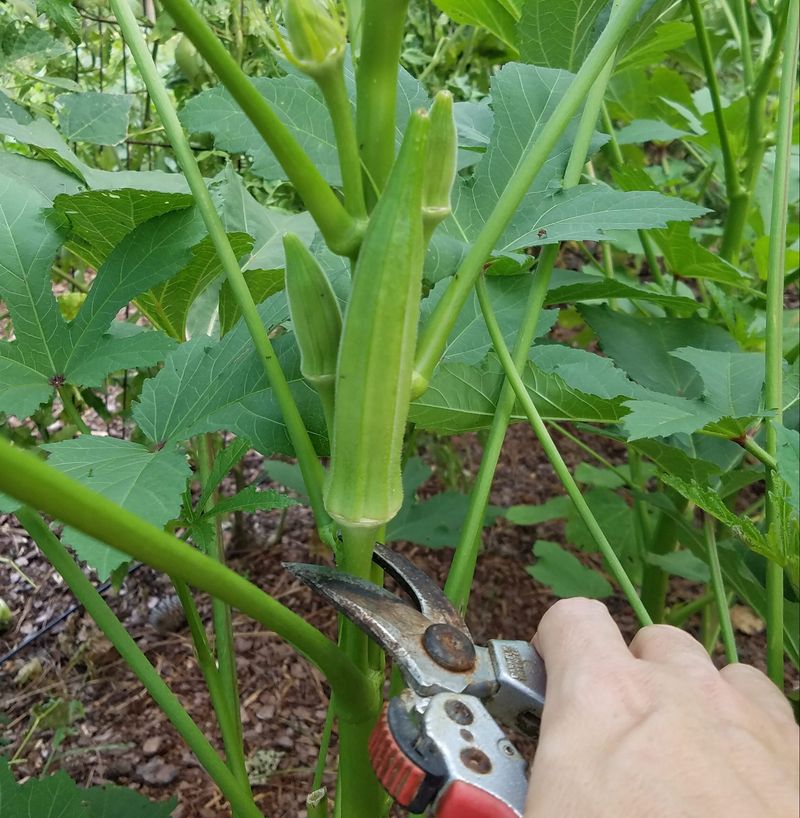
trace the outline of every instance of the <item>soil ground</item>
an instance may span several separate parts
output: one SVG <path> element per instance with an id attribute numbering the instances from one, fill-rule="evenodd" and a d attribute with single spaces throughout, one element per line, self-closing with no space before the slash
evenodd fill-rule
<path id="1" fill-rule="evenodd" d="M 9 758 L 18 752 L 15 774 L 19 778 L 63 768 L 83 786 L 110 782 L 138 789 L 155 800 L 178 794 L 177 818 L 222 818 L 230 813 L 214 787 L 128 669 L 88 618 L 78 612 L 0 667 L 0 713 L 4 718 L 1 752 Z M 277 751 L 278 768 L 254 788 L 258 803 L 268 818 L 303 818 L 327 704 L 327 685 L 317 672 L 276 637 L 241 615 L 234 620 L 241 692 L 241 709 L 247 754 Z M 554 597 L 525 572 L 535 539 L 564 540 L 560 523 L 521 528 L 501 519 L 486 529 L 467 621 L 478 643 L 490 638 L 529 639 Z M 289 510 L 284 531 L 275 544 L 267 545 L 278 521 L 278 512 L 253 514 L 245 531 L 229 548 L 229 563 L 331 636 L 335 633 L 335 612 L 280 567 L 282 561 L 328 561 L 325 552 L 315 539 L 309 511 L 298 506 Z M 203 730 L 215 742 L 218 738 L 187 630 L 160 632 L 149 622 L 150 610 L 172 592 L 167 579 L 144 567 L 129 577 L 120 593 L 106 595 L 113 609 Z M 35 590 L 9 563 L 0 564 L 0 593 L 14 613 L 13 627 L 0 638 L 0 653 L 5 653 L 70 606 L 73 598 L 13 518 L 0 516 L 0 554 L 13 560 L 36 585 Z M 520 424 L 509 431 L 490 501 L 499 506 L 542 502 L 564 491 L 528 427 Z M 37 729 L 21 750 L 35 709 L 56 698 L 76 702 L 82 711 L 60 745 L 54 748 L 54 729 Z M 395 546 L 443 583 L 452 555 L 451 549 L 430 550 L 399 542 Z M 466 435 L 453 440 L 466 477 L 475 475 L 482 451 L 476 436 Z M 764 635 L 737 633 L 742 659 L 764 669 Z M 636 631 L 633 615 L 622 597 L 606 600 L 627 639 Z M 568 464 L 573 467 L 586 456 L 568 439 L 555 438 Z M 693 598 L 699 588 L 679 579 L 670 590 L 670 602 Z M 34 658 L 39 660 L 42 673 L 21 686 L 14 676 Z M 592 440 L 612 462 L 624 462 L 624 452 L 614 442 Z M 248 459 L 249 480 L 258 476 L 260 460 L 254 454 Z M 442 490 L 436 472 L 422 493 Z M 332 752 L 326 784 L 334 782 Z"/>

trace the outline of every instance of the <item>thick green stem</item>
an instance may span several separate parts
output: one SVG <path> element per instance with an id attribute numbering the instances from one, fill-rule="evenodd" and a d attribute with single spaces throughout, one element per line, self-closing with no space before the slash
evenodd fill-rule
<path id="1" fill-rule="evenodd" d="M 642 578 L 641 600 L 655 623 L 663 622 L 669 579 L 669 574 L 659 566 L 645 562 Z M 673 552 L 677 544 L 678 520 L 673 516 L 661 512 L 658 517 L 652 537 L 646 548 L 649 553 L 655 555 L 664 555 Z M 683 514 L 689 502 L 676 492 L 670 490 L 668 494 L 675 506 L 677 515 Z"/>
<path id="2" fill-rule="evenodd" d="M 710 42 L 703 18 L 700 0 L 688 0 L 696 35 L 696 40 L 700 53 L 706 77 L 706 81 L 711 99 L 714 117 L 718 132 L 719 144 L 723 159 L 727 195 L 730 202 L 741 193 L 741 184 L 739 172 L 733 151 L 721 101 L 721 96 L 714 63 Z"/>
<path id="3" fill-rule="evenodd" d="M 363 699 L 361 721 L 356 722 L 339 719 L 339 773 L 337 795 L 337 805 L 345 816 L 356 818 L 373 818 L 379 814 L 385 797 L 384 792 L 374 773 L 367 749 L 369 735 L 379 712 L 382 689 L 383 675 L 369 671 L 369 638 L 349 619 L 341 618 L 340 645 L 353 663 L 369 678 L 372 688 L 370 697 Z M 369 580 L 372 573 L 372 553 L 381 528 L 342 528 L 343 541 L 338 562 L 339 570 Z"/>
<path id="4" fill-rule="evenodd" d="M 43 462 L 37 456 L 17 448 L 0 437 L 0 490 L 23 503 L 35 507 L 140 561 L 222 599 L 284 638 L 321 670 L 337 694 L 341 712 L 356 720 L 362 718 L 363 702 L 371 700 L 372 686 L 364 675 L 335 644 L 302 618 L 236 573 L 210 559 L 182 541 L 154 526 Z"/>
<path id="5" fill-rule="evenodd" d="M 766 451 L 774 459 L 777 451 L 776 424 L 782 423 L 783 305 L 788 208 L 788 198 L 794 102 L 800 33 L 797 21 L 800 8 L 800 0 L 790 0 L 788 14 L 792 22 L 786 30 L 779 96 L 776 154 L 769 241 L 766 320 L 766 362 L 765 397 Z M 784 579 L 781 564 L 769 562 L 767 568 L 767 655 L 768 675 L 782 689 L 784 680 Z M 783 542 L 778 504 L 780 491 L 776 472 L 772 466 L 767 473 L 766 518 L 767 530 L 777 538 L 781 552 L 788 545 Z"/>
<path id="6" fill-rule="evenodd" d="M 477 291 L 483 315 L 495 349 L 505 370 L 506 377 L 511 383 L 515 393 L 543 449 L 580 516 L 605 559 L 611 572 L 628 600 L 642 625 L 653 624 L 623 566 L 598 523 L 553 441 L 514 364 L 491 306 L 483 278 L 478 278 Z"/>
<path id="7" fill-rule="evenodd" d="M 255 805 L 248 790 L 244 789 L 225 765 L 197 726 L 126 630 L 59 541 L 36 512 L 29 508 L 23 508 L 16 511 L 16 516 L 89 614 L 174 726 L 236 811 L 244 818 L 264 818 Z"/>
<path id="8" fill-rule="evenodd" d="M 109 0 L 149 93 L 154 102 L 176 156 L 208 231 L 259 356 L 281 412 L 298 459 L 318 527 L 322 532 L 330 525 L 330 519 L 325 511 L 322 496 L 323 470 L 258 312 L 221 219 L 215 208 L 185 134 L 129 5 L 121 0 Z M 173 5 L 200 25 L 236 72 L 242 72 L 224 48 L 193 9 L 183 0 L 171 0 L 166 4 L 174 15 Z M 245 77 L 246 86 L 267 105 Z M 341 207 L 334 196 L 336 206 Z"/>
<path id="9" fill-rule="evenodd" d="M 766 114 L 767 100 L 785 36 L 791 34 L 791 26 L 787 30 L 792 0 L 786 0 L 775 14 L 774 41 L 758 73 L 752 90 L 749 94 L 747 131 L 744 155 L 746 162 L 740 191 L 730 201 L 720 248 L 720 256 L 731 263 L 737 264 L 751 201 L 762 165 L 767 145 L 766 134 Z"/>
<path id="10" fill-rule="evenodd" d="M 249 787 L 249 781 L 246 768 L 243 741 L 243 735 L 240 712 L 239 693 L 233 635 L 231 609 L 227 602 L 212 596 L 212 617 L 214 629 L 219 688 L 217 696 L 221 695 L 226 708 L 220 723 L 229 766 L 242 784 Z M 201 486 L 207 486 L 214 461 L 215 442 L 213 434 L 204 434 L 198 438 L 199 456 L 197 462 Z M 218 514 L 213 521 L 213 534 L 207 540 L 207 555 L 221 565 L 225 564 L 222 540 L 221 520 Z M 214 491 L 205 503 L 216 500 L 218 492 Z M 204 509 L 199 507 L 197 511 L 202 513 Z"/>
<path id="11" fill-rule="evenodd" d="M 717 612 L 721 630 L 723 643 L 728 663 L 738 662 L 738 655 L 725 586 L 722 574 L 716 540 L 715 519 L 710 515 L 704 514 L 704 527 L 706 546 L 711 572 L 711 584 L 715 599 Z"/>
<path id="12" fill-rule="evenodd" d="M 356 219 L 366 219 L 366 213 L 361 164 L 352 109 L 345 85 L 342 68 L 340 64 L 335 71 L 321 72 L 315 78 L 325 99 L 333 123 L 342 178 L 342 186 L 346 209 Z"/>
<path id="13" fill-rule="evenodd" d="M 486 261 L 559 138 L 592 91 L 592 87 L 641 7 L 643 0 L 622 0 L 582 65 L 565 94 L 542 129 L 531 136 L 530 142 L 492 212 L 423 329 L 418 343 L 415 370 L 421 381 L 429 381 L 444 350 L 452 328 Z"/>
<path id="14" fill-rule="evenodd" d="M 370 209 L 376 202 L 388 179 L 394 161 L 395 145 L 397 72 L 409 0 L 363 0 L 361 46 L 357 69 L 357 135 L 366 179 L 365 192 Z"/>
<path id="15" fill-rule="evenodd" d="M 360 241 L 361 228 L 350 216 L 308 156 L 201 16 L 188 0 L 164 0 L 163 5 L 216 74 L 264 140 L 282 167 L 317 224 L 327 244 L 334 253 L 350 256 L 356 252 Z M 122 22 L 122 3 L 118 0 L 111 0 L 116 17 Z M 123 28 L 126 39 L 131 46 L 130 33 Z M 165 125 L 164 113 L 158 108 Z M 133 54 L 140 68 L 139 59 Z"/>
<path id="16" fill-rule="evenodd" d="M 769 469 L 773 470 L 777 468 L 777 462 L 773 454 L 772 454 L 759 445 L 752 437 L 748 435 L 741 440 L 741 444 L 744 449 Z"/>

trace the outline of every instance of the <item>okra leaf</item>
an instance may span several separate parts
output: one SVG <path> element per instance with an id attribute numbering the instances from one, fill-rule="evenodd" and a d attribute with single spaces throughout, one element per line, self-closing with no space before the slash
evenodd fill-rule
<path id="1" fill-rule="evenodd" d="M 284 269 L 270 269 L 268 270 L 249 270 L 244 272 L 244 278 L 254 302 L 258 304 L 284 288 Z M 220 334 L 224 336 L 234 326 L 241 316 L 239 306 L 234 296 L 228 279 L 223 282 L 219 295 L 219 312 Z"/>
<path id="2" fill-rule="evenodd" d="M 626 401 L 624 405 L 631 411 L 622 420 L 629 441 L 636 441 L 644 438 L 665 437 L 681 434 L 689 435 L 722 418 L 722 413 L 700 400 L 683 398 L 666 394 L 654 395 L 652 399 Z"/>
<path id="3" fill-rule="evenodd" d="M 645 318 L 612 311 L 606 306 L 580 305 L 578 310 L 598 337 L 604 353 L 639 384 L 654 391 L 688 398 L 701 398 L 703 390 L 703 382 L 697 370 L 690 364 L 670 354 L 673 350 L 688 346 L 706 350 L 738 352 L 737 344 L 724 329 L 696 318 Z"/>
<path id="4" fill-rule="evenodd" d="M 597 36 L 595 25 L 602 10 L 608 5 L 605 0 L 525 0 L 517 25 L 518 45 L 521 62 L 573 71 L 578 69 Z"/>
<path id="5" fill-rule="evenodd" d="M 694 582 L 710 582 L 710 571 L 707 564 L 689 550 L 683 549 L 665 554 L 647 553 L 645 562 L 659 567 L 671 575 L 679 576 Z"/>
<path id="6" fill-rule="evenodd" d="M 537 540 L 533 547 L 533 553 L 537 559 L 533 565 L 526 567 L 526 571 L 539 582 L 549 587 L 554 595 L 562 598 L 573 597 L 584 597 L 600 599 L 608 597 L 614 592 L 609 582 L 595 570 L 582 564 L 576 557 L 554 542 Z"/>
<path id="7" fill-rule="evenodd" d="M 630 32 L 620 49 L 621 57 L 615 66 L 615 73 L 619 74 L 626 71 L 641 70 L 663 63 L 668 53 L 679 48 L 695 36 L 694 28 L 691 23 L 676 20 L 653 26 L 644 18 L 638 30 Z"/>
<path id="8" fill-rule="evenodd" d="M 720 466 L 707 460 L 693 456 L 677 446 L 671 440 L 639 439 L 632 444 L 634 449 L 647 457 L 657 465 L 659 469 L 687 481 L 695 481 L 704 485 L 713 477 L 721 472 Z"/>
<path id="9" fill-rule="evenodd" d="M 492 345 L 477 296 L 473 291 L 460 312 L 449 338 L 441 360 L 449 362 L 477 363 L 483 359 Z M 494 310 L 506 343 L 512 345 L 524 317 L 531 276 L 527 274 L 512 276 L 488 276 L 486 282 Z M 421 303 L 421 322 L 424 324 L 448 287 L 443 283 L 433 288 L 430 295 Z M 542 310 L 538 319 L 535 337 L 539 338 L 549 332 L 558 317 L 558 310 Z"/>
<path id="10" fill-rule="evenodd" d="M 204 516 L 208 517 L 230 512 L 283 509 L 299 503 L 289 496 L 270 489 L 258 490 L 257 486 L 251 485 L 231 496 L 223 498 L 212 508 L 205 512 Z"/>
<path id="11" fill-rule="evenodd" d="M 55 98 L 55 106 L 58 116 L 61 133 L 69 142 L 85 142 L 97 145 L 117 145 L 124 141 L 127 135 L 129 114 L 133 100 L 133 96 L 126 94 L 117 94 L 89 91 L 80 93 L 62 94 Z"/>
<path id="12" fill-rule="evenodd" d="M 75 319 L 68 323 L 62 317 L 52 291 L 50 267 L 66 232 L 63 217 L 49 209 L 49 200 L 42 194 L 11 176 L 0 181 L 0 293 L 10 312 L 16 340 L 0 343 L 0 371 L 10 388 L 0 390 L 1 410 L 21 416 L 29 414 L 61 384 L 95 385 L 110 371 L 158 362 L 170 345 L 161 336 L 133 327 L 112 327 L 117 313 L 133 296 L 181 269 L 190 258 L 192 248 L 205 234 L 201 219 L 190 209 L 148 221 L 125 237 L 101 267 Z"/>
<path id="13" fill-rule="evenodd" d="M 174 797 L 160 802 L 149 801 L 135 790 L 114 786 L 81 788 L 62 770 L 50 776 L 39 779 L 30 779 L 23 784 L 17 784 L 6 760 L 0 758 L 0 810 L 4 816 L 46 816 L 50 818 L 168 818 L 175 808 L 178 800 Z"/>
<path id="14" fill-rule="evenodd" d="M 714 490 L 694 482 L 688 482 L 672 475 L 662 475 L 662 480 L 696 505 L 728 527 L 733 533 L 753 551 L 787 568 L 792 576 L 797 577 L 798 569 L 796 552 L 784 554 L 779 551 L 766 535 L 761 532 L 749 517 L 737 515 L 729 509 Z"/>
<path id="15" fill-rule="evenodd" d="M 693 299 L 685 296 L 666 293 L 656 285 L 644 284 L 628 279 L 615 278 L 611 279 L 599 274 L 583 271 L 555 269 L 551 276 L 551 282 L 546 298 L 545 304 L 577 303 L 610 298 L 625 298 L 653 303 L 667 308 L 679 315 L 690 315 L 698 310 L 701 304 Z"/>
<path id="16" fill-rule="evenodd" d="M 55 198 L 53 204 L 55 210 L 64 215 L 69 222 L 70 231 L 66 247 L 97 269 L 124 237 L 143 222 L 160 215 L 190 207 L 194 201 L 189 194 L 171 191 L 122 188 L 110 190 L 90 190 L 70 195 L 60 195 Z M 181 182 L 183 177 L 175 176 L 175 182 Z"/>
<path id="17" fill-rule="evenodd" d="M 609 540 L 618 556 L 636 554 L 635 519 L 627 502 L 620 494 L 605 488 L 596 488 L 585 492 L 583 496 L 597 521 Z M 570 504 L 564 531 L 567 541 L 586 551 L 593 552 L 598 550 L 597 544 L 574 506 Z"/>
<path id="18" fill-rule="evenodd" d="M 535 525 L 553 520 L 566 518 L 572 508 L 572 501 L 566 496 L 557 496 L 537 505 L 518 505 L 509 507 L 505 513 L 505 517 L 511 522 L 517 525 Z"/>
<path id="19" fill-rule="evenodd" d="M 14 138 L 18 142 L 36 148 L 43 156 L 77 178 L 84 183 L 88 183 L 84 171 L 85 167 L 55 128 L 49 121 L 42 119 L 36 119 L 27 123 L 20 123 L 13 119 L 5 118 L 0 120 L 0 134 Z"/>
<path id="20" fill-rule="evenodd" d="M 250 440 L 254 448 L 265 454 L 293 454 L 291 443 L 273 392 L 266 379 L 261 361 L 253 348 L 247 328 L 241 319 L 219 342 L 202 336 L 181 345 L 166 358 L 162 370 L 145 384 L 133 414 L 143 433 L 157 443 L 183 441 L 196 434 L 225 429 Z M 276 354 L 314 442 L 321 454 L 328 451 L 324 417 L 316 393 L 304 381 L 299 368 L 299 354 L 292 335 L 286 334 L 273 341 Z M 258 310 L 264 324 L 271 327 L 289 318 L 284 293 L 278 293 L 259 306 Z"/>
<path id="21" fill-rule="evenodd" d="M 708 404 L 721 413 L 721 417 L 742 418 L 756 415 L 760 412 L 762 392 L 765 375 L 765 363 L 763 354 L 707 350 L 687 346 L 671 351 L 671 355 L 689 363 L 698 371 L 703 382 L 703 398 Z"/>
<path id="22" fill-rule="evenodd" d="M 202 492 L 197 504 L 198 508 L 204 508 L 213 493 L 228 473 L 245 455 L 250 448 L 250 442 L 243 438 L 236 438 L 226 447 L 217 452 L 210 473 L 201 488 Z"/>
<path id="23" fill-rule="evenodd" d="M 778 472 L 789 488 L 790 492 L 790 503 L 795 512 L 800 512 L 800 435 L 798 431 L 789 429 L 778 423 L 773 423 L 777 441 L 777 449 L 776 453 Z"/>
<path id="24" fill-rule="evenodd" d="M 154 325 L 165 332 L 171 337 L 181 341 L 186 337 L 186 326 L 190 308 L 197 298 L 222 272 L 222 265 L 210 236 L 206 236 L 194 249 L 189 263 L 175 276 L 138 297 L 137 304 Z M 253 245 L 253 239 L 245 233 L 231 233 L 227 235 L 233 251 L 239 258 L 249 252 Z"/>
<path id="25" fill-rule="evenodd" d="M 68 36 L 77 45 L 81 44 L 82 27 L 81 18 L 71 0 L 37 0 L 36 5 L 37 12 L 45 15 L 57 28 Z"/>
<path id="26" fill-rule="evenodd" d="M 411 405 L 409 419 L 421 428 L 446 434 L 454 434 L 490 427 L 504 376 L 502 366 L 494 356 L 490 356 L 478 365 L 447 363 L 439 365 L 427 391 Z M 570 386 L 558 375 L 545 371 L 529 361 L 523 374 L 523 380 L 542 417 L 547 420 L 567 420 L 600 423 L 616 423 L 627 413 L 621 397 L 607 399 L 588 394 Z M 518 421 L 526 419 L 520 408 L 516 405 L 512 412 L 512 421 Z"/>
<path id="27" fill-rule="evenodd" d="M 26 109 L 15 102 L 0 90 L 0 118 L 9 118 L 13 119 L 20 124 L 26 124 L 32 121 L 32 118 Z"/>
<path id="28" fill-rule="evenodd" d="M 621 129 L 616 134 L 616 140 L 619 145 L 640 144 L 651 141 L 665 143 L 669 143 L 676 139 L 689 135 L 689 132 L 682 129 L 678 129 L 660 120 L 644 119 L 637 119 Z"/>
<path id="29" fill-rule="evenodd" d="M 516 23 L 520 15 L 521 0 L 435 0 L 435 4 L 454 21 L 487 29 L 510 47 L 516 49 L 517 34 L 516 29 Z"/>
<path id="30" fill-rule="evenodd" d="M 182 494 L 191 472 L 184 453 L 172 445 L 154 452 L 142 445 L 115 438 L 84 436 L 75 439 L 44 445 L 43 449 L 50 453 L 48 463 L 64 473 L 153 524 L 161 528 L 180 513 Z M 130 560 L 128 556 L 73 528 L 65 527 L 63 540 L 74 548 L 79 557 L 95 569 L 100 579 L 106 579 L 114 569 Z"/>

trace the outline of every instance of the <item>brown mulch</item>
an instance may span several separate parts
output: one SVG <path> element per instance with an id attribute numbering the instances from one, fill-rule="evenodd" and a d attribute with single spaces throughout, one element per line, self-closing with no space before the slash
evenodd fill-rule
<path id="1" fill-rule="evenodd" d="M 32 709 L 56 698 L 79 702 L 85 713 L 76 719 L 71 732 L 55 750 L 52 728 L 36 731 L 19 756 L 14 773 L 20 778 L 63 768 L 82 785 L 110 782 L 137 789 L 155 800 L 178 794 L 177 818 L 222 818 L 229 815 L 227 806 L 159 710 L 88 618 L 78 613 L 0 667 L 0 714 L 7 720 L 0 728 L 3 755 L 14 756 L 29 729 Z M 269 818 L 303 818 L 327 704 L 327 687 L 321 676 L 282 641 L 245 617 L 237 615 L 234 622 L 241 692 L 241 709 L 247 754 L 270 750 L 282 753 L 277 770 L 254 790 L 260 807 Z M 560 523 L 520 528 L 500 519 L 485 532 L 467 621 L 477 642 L 492 638 L 530 639 L 542 614 L 555 598 L 524 571 L 535 539 L 564 540 Z M 335 631 L 335 612 L 281 568 L 281 561 L 325 561 L 325 553 L 311 534 L 313 527 L 307 509 L 291 508 L 280 541 L 268 546 L 279 513 L 253 515 L 245 536 L 230 546 L 229 563 L 331 636 Z M 172 591 L 167 579 L 144 567 L 129 578 L 121 592 L 107 595 L 109 603 L 210 740 L 219 740 L 187 631 L 160 633 L 147 621 L 150 609 Z M 13 566 L 0 562 L 0 593 L 14 613 L 13 627 L 0 638 L 0 654 L 12 648 L 70 605 L 73 599 L 13 518 L 0 516 L 0 554 L 13 560 L 38 587 L 34 590 Z M 564 491 L 527 425 L 518 425 L 509 432 L 490 501 L 499 506 L 542 502 Z M 396 546 L 443 583 L 452 553 L 450 549 L 431 550 L 400 543 Z M 475 435 L 465 435 L 453 441 L 466 474 L 475 475 L 482 450 Z M 742 659 L 764 668 L 764 634 L 739 635 Z M 636 631 L 633 615 L 619 596 L 606 601 L 628 638 Z M 40 659 L 42 674 L 21 687 L 13 680 L 22 666 L 34 658 Z M 556 440 L 571 468 L 586 456 L 567 439 Z M 593 440 L 614 463 L 624 462 L 624 450 L 614 442 Z M 671 591 L 671 601 L 692 598 L 698 588 L 677 580 Z M 259 473 L 259 460 L 251 454 L 249 480 Z M 442 490 L 435 475 L 425 490 Z M 334 783 L 332 753 L 326 783 Z"/>

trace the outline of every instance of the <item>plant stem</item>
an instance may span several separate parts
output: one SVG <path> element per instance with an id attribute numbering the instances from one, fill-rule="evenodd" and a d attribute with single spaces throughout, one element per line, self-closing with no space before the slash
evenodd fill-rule
<path id="1" fill-rule="evenodd" d="M 563 426 L 555 421 L 547 421 L 547 424 L 569 440 L 603 465 L 619 478 L 625 485 L 632 489 L 636 489 L 641 488 L 630 479 L 616 466 Z"/>
<path id="2" fill-rule="evenodd" d="M 215 647 L 218 669 L 219 693 L 226 710 L 220 723 L 229 766 L 243 786 L 250 786 L 245 762 L 236 663 L 230 605 L 220 599 L 212 596 L 212 615 L 215 638 Z M 214 459 L 214 434 L 208 433 L 198 437 L 198 457 L 197 462 L 201 487 L 207 486 Z M 221 520 L 218 514 L 213 521 L 214 530 L 211 537 L 207 539 L 207 555 L 220 564 L 225 564 L 221 533 Z M 216 502 L 219 493 L 215 490 L 205 502 Z M 205 508 L 197 508 L 200 514 Z"/>
<path id="3" fill-rule="evenodd" d="M 339 65 L 336 71 L 322 72 L 315 78 L 324 97 L 333 124 L 342 178 L 342 185 L 345 207 L 354 219 L 366 219 L 366 212 L 361 165 L 352 108 L 345 86 L 342 66 Z"/>
<path id="4" fill-rule="evenodd" d="M 509 381 L 543 449 L 582 519 L 606 560 L 610 570 L 629 602 L 642 625 L 653 624 L 623 566 L 599 525 L 553 441 L 514 364 L 491 306 L 484 280 L 480 277 L 476 285 L 483 316 L 491 337 L 494 348 L 499 357 Z"/>
<path id="5" fill-rule="evenodd" d="M 753 192 L 761 169 L 766 148 L 766 103 L 785 37 L 791 33 L 787 28 L 792 0 L 784 0 L 783 5 L 776 10 L 775 17 L 774 41 L 756 77 L 754 85 L 749 95 L 747 136 L 744 152 L 746 163 L 742 178 L 742 188 L 734 199 L 730 199 L 720 250 L 720 257 L 732 263 L 737 264 Z"/>
<path id="6" fill-rule="evenodd" d="M 742 447 L 750 454 L 765 465 L 769 469 L 773 470 L 777 468 L 777 463 L 774 455 L 762 447 L 748 434 L 741 442 Z M 782 297 L 781 299 L 781 310 L 782 308 Z M 780 403 L 780 396 L 777 401 Z"/>
<path id="7" fill-rule="evenodd" d="M 331 696 L 326 713 L 326 717 L 321 734 L 317 761 L 312 782 L 312 792 L 322 788 L 332 730 L 335 719 L 335 698 Z M 327 793 L 316 807 L 310 807 L 308 812 L 309 818 L 327 818 Z"/>
<path id="8" fill-rule="evenodd" d="M 766 366 L 765 397 L 766 451 L 774 459 L 777 451 L 776 424 L 782 423 L 783 303 L 788 206 L 788 190 L 792 141 L 793 113 L 800 33 L 796 22 L 800 11 L 800 0 L 789 0 L 787 14 L 793 22 L 786 29 L 779 95 L 776 153 L 769 241 L 766 320 Z M 766 585 L 767 597 L 767 664 L 769 677 L 782 689 L 784 680 L 784 579 L 781 564 L 769 561 L 767 565 Z M 782 502 L 780 484 L 774 465 L 766 474 L 766 530 L 776 537 L 782 554 L 787 545 L 783 540 L 778 503 Z"/>
<path id="9" fill-rule="evenodd" d="M 669 574 L 659 566 L 645 561 L 642 578 L 641 593 L 641 600 L 655 623 L 663 622 L 669 579 Z M 664 555 L 674 551 L 677 543 L 678 519 L 662 512 L 658 515 L 653 534 L 646 551 L 655 555 Z M 668 493 L 676 509 L 677 514 L 683 514 L 688 504 L 688 500 L 670 489 Z"/>
<path id="10" fill-rule="evenodd" d="M 340 710 L 356 720 L 362 717 L 363 702 L 369 700 L 373 690 L 362 672 L 356 668 L 342 650 L 306 621 L 245 579 L 226 567 L 218 564 L 190 546 L 50 466 L 31 453 L 21 450 L 0 438 L 0 490 L 23 503 L 30 505 L 98 539 L 140 561 L 222 599 L 284 638 L 321 670 L 337 693 Z"/>
<path id="11" fill-rule="evenodd" d="M 493 479 L 515 401 L 514 390 L 507 376 L 501 388 L 476 479 L 472 489 L 467 512 L 445 586 L 446 595 L 462 613 L 466 610 L 478 555 L 484 518 Z M 513 358 L 515 373 L 524 370 L 559 249 L 558 243 L 544 247 L 540 253 L 536 270 L 533 275 L 524 314 L 525 318 L 517 336 Z M 563 181 L 564 188 L 571 188 L 579 182 L 610 73 L 604 69 L 591 88 L 578 127 Z M 434 314 L 430 320 L 437 320 Z"/>
<path id="12" fill-rule="evenodd" d="M 72 399 L 72 387 L 64 385 L 58 388 L 58 393 L 61 398 L 65 416 L 77 427 L 79 432 L 85 435 L 91 436 L 91 431 L 83 419 Z"/>
<path id="13" fill-rule="evenodd" d="M 121 0 L 110 0 L 113 9 L 144 82 L 154 102 L 180 165 L 215 248 L 278 403 L 300 466 L 318 527 L 322 532 L 331 522 L 324 508 L 322 497 L 323 470 L 258 312 L 221 219 L 215 208 L 185 134 L 129 5 Z M 236 72 L 241 71 L 221 44 L 206 27 L 190 6 L 186 14 L 193 20 L 197 17 L 198 23 L 213 41 L 215 49 L 219 49 Z M 186 0 L 171 0 L 166 4 L 174 17 L 173 6 L 184 11 Z M 263 101 L 253 87 L 246 81 L 253 94 Z M 342 207 L 334 197 L 337 207 Z"/>
<path id="14" fill-rule="evenodd" d="M 444 589 L 447 596 L 463 614 L 466 610 L 477 560 L 486 509 L 493 479 L 515 401 L 514 389 L 506 377 L 500 391 L 476 478 L 471 491 L 467 513 L 462 526 L 458 545 L 455 551 Z M 535 334 L 539 316 L 546 296 L 552 271 L 558 252 L 558 245 L 550 245 L 543 248 L 540 254 L 536 270 L 532 277 L 531 286 L 524 312 L 524 320 L 516 339 L 513 362 L 520 371 L 524 368 Z"/>
<path id="15" fill-rule="evenodd" d="M 284 170 L 311 214 L 332 251 L 341 255 L 352 256 L 357 250 L 361 235 L 361 227 L 355 223 L 305 152 L 201 16 L 188 0 L 164 0 L 163 5 L 213 70 L 267 144 Z M 122 23 L 125 17 L 121 0 L 111 0 L 112 6 L 132 51 L 131 34 Z M 146 83 L 145 74 L 135 53 L 135 58 Z M 156 102 L 163 121 L 165 116 Z M 128 19 L 135 19 L 129 10 Z"/>
<path id="16" fill-rule="evenodd" d="M 704 514 L 704 528 L 707 551 L 711 573 L 711 584 L 716 603 L 717 610 L 726 657 L 729 663 L 735 663 L 739 661 L 727 597 L 721 570 L 716 540 L 715 521 L 711 515 Z"/>
<path id="17" fill-rule="evenodd" d="M 369 671 L 369 639 L 349 618 L 341 618 L 340 646 L 356 667 L 366 674 L 372 687 L 370 698 L 363 698 L 361 718 L 358 723 L 339 717 L 339 772 L 336 803 L 347 818 L 375 818 L 384 799 L 383 790 L 374 773 L 367 749 L 369 735 L 380 710 L 383 675 Z M 337 565 L 341 571 L 367 580 L 371 579 L 373 550 L 380 528 L 342 528 L 343 541 Z"/>
<path id="18" fill-rule="evenodd" d="M 722 154 L 725 177 L 726 189 L 729 201 L 733 201 L 742 191 L 739 172 L 733 152 L 727 125 L 725 121 L 718 81 L 715 70 L 713 56 L 707 30 L 704 24 L 700 0 L 688 0 L 696 35 L 696 39 L 705 71 L 707 84 L 711 99 L 714 117 L 718 132 L 720 150 Z"/>
<path id="19" fill-rule="evenodd" d="M 745 94 L 753 87 L 754 77 L 753 58 L 750 37 L 748 16 L 747 11 L 747 0 L 735 0 L 735 12 L 738 24 L 739 43 L 743 66 L 744 86 Z"/>
<path id="20" fill-rule="evenodd" d="M 385 185 L 394 162 L 395 140 L 397 72 L 409 0 L 363 0 L 361 46 L 357 70 L 357 132 L 367 183 L 365 191 L 369 208 L 373 207 Z"/>
<path id="21" fill-rule="evenodd" d="M 533 133 L 514 173 L 507 184 L 493 210 L 449 285 L 442 298 L 423 328 L 418 342 L 415 371 L 422 380 L 429 381 L 446 346 L 447 340 L 458 316 L 482 269 L 484 262 L 491 254 L 495 245 L 550 154 L 558 139 L 587 98 L 596 80 L 640 9 L 643 0 L 622 0 L 584 61 L 565 94 L 542 129 Z"/>
<path id="22" fill-rule="evenodd" d="M 16 516 L 79 601 L 87 611 L 171 722 L 234 808 L 244 818 L 264 818 L 255 805 L 249 792 L 242 787 L 219 757 L 200 730 L 126 630 L 59 541 L 37 513 L 28 507 L 16 511 Z"/>
<path id="23" fill-rule="evenodd" d="M 665 623 L 676 627 L 680 627 L 693 615 L 715 601 L 715 597 L 713 592 L 706 592 L 693 600 L 671 608 L 664 619 Z"/>
<path id="24" fill-rule="evenodd" d="M 238 701 L 232 702 L 223 687 L 221 674 L 209 648 L 206 632 L 187 584 L 181 580 L 173 578 L 173 584 L 184 611 L 195 648 L 196 656 L 209 692 L 209 697 L 216 715 L 223 741 L 228 767 L 236 777 L 241 788 L 251 794 L 244 758 L 239 718 Z"/>

